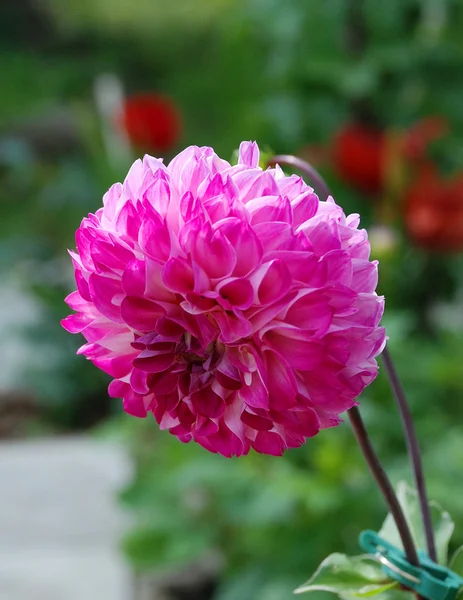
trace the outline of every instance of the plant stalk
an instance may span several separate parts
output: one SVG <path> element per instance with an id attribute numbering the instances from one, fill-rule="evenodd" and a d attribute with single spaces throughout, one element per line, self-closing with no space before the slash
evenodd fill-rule
<path id="1" fill-rule="evenodd" d="M 418 496 L 428 552 L 429 557 L 436 563 L 438 559 L 436 549 L 430 508 L 428 500 L 421 456 L 420 449 L 411 413 L 404 390 L 402 386 L 387 346 L 386 346 L 382 354 L 382 359 L 401 418 L 403 426 L 409 458 L 411 463 Z"/>
<path id="2" fill-rule="evenodd" d="M 291 155 L 276 155 L 268 161 L 269 166 L 274 166 L 277 164 L 290 166 L 299 170 L 306 175 L 309 179 L 314 184 L 316 192 L 320 195 L 320 200 L 326 200 L 331 194 L 328 186 L 323 178 L 314 167 L 302 159 Z"/>
<path id="3" fill-rule="evenodd" d="M 407 522 L 404 514 L 391 483 L 371 443 L 369 436 L 358 408 L 355 406 L 348 410 L 348 415 L 357 440 L 370 470 L 375 479 L 393 517 L 399 533 L 408 562 L 414 566 L 419 566 L 419 561 L 416 548 Z"/>

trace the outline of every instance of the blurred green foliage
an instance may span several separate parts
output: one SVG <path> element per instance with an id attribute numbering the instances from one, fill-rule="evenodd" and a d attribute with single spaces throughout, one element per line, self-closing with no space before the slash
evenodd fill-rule
<path id="1" fill-rule="evenodd" d="M 114 166 L 106 155 L 92 93 L 95 78 L 106 71 L 118 74 L 128 91 L 153 90 L 168 94 L 180 106 L 185 128 L 181 146 L 211 144 L 222 156 L 229 157 L 242 139 L 254 139 L 280 153 L 297 152 L 309 144 L 326 142 L 350 117 L 356 102 L 366 103 L 378 122 L 388 127 L 405 127 L 425 114 L 444 114 L 451 126 L 444 148 L 455 169 L 463 167 L 463 45 L 463 3 L 459 0 L 366 0 L 359 2 L 366 41 L 360 54 L 348 48 L 349 0 L 264 0 L 230 1 L 164 2 L 48 0 L 52 17 L 44 15 L 32 34 L 23 29 L 31 3 L 7 0 L 8 19 L 0 20 L 0 46 L 4 55 L 0 104 L 0 269 L 5 281 L 13 274 L 41 307 L 40 318 L 21 335 L 47 359 L 37 368 L 24 363 L 18 387 L 28 387 L 49 410 L 49 417 L 61 427 L 75 427 L 93 422 L 87 413 L 107 414 L 106 377 L 73 353 L 81 342 L 61 330 L 58 320 L 68 314 L 62 298 L 72 289 L 72 273 L 65 249 L 73 246 L 73 234 L 83 215 L 98 208 L 103 191 L 115 180 L 123 177 L 128 165 Z M 356 554 L 358 531 L 379 526 L 385 511 L 347 425 L 325 432 L 282 459 L 254 455 L 229 461 L 159 432 L 154 422 L 120 415 L 107 425 L 112 434 L 125 440 L 136 458 L 136 478 L 121 496 L 137 523 L 123 545 L 132 565 L 141 570 L 182 564 L 214 548 L 226 557 L 226 570 L 215 598 L 222 600 L 284 600 L 305 580 L 322 558 L 334 550 Z M 463 368 L 462 257 L 430 255 L 411 246 L 398 227 L 397 244 L 388 250 L 373 247 L 373 254 L 381 259 L 380 290 L 387 298 L 386 324 L 392 351 L 409 396 L 423 449 L 431 496 L 452 512 L 457 526 L 453 543 L 463 543 L 462 468 Z M 383 373 L 361 398 L 361 408 L 376 445 L 394 479 L 410 479 L 400 425 Z M 360 212 L 366 226 L 373 224 L 377 207 L 325 168 L 323 173 L 346 212 Z M 66 108 L 70 135 L 62 142 L 63 125 L 43 127 L 44 114 L 55 115 Z"/>

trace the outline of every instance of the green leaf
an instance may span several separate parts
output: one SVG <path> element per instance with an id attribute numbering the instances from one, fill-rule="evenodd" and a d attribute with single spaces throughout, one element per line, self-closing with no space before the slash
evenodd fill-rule
<path id="1" fill-rule="evenodd" d="M 379 563 L 369 555 L 350 557 L 336 552 L 325 559 L 311 578 L 304 584 L 295 590 L 295 594 L 314 591 L 324 591 L 334 593 L 341 597 L 352 598 L 362 598 L 372 596 L 388 590 L 397 585 L 386 576 Z"/>
<path id="2" fill-rule="evenodd" d="M 397 497 L 404 511 L 406 519 L 410 528 L 412 536 L 418 549 L 427 551 L 425 536 L 421 520 L 421 514 L 417 492 L 404 482 L 399 482 L 397 489 Z M 436 546 L 439 564 L 447 565 L 448 555 L 448 545 L 454 529 L 454 524 L 448 512 L 444 511 L 436 502 L 430 502 L 431 514 L 436 541 Z M 391 515 L 388 514 L 379 533 L 379 535 L 399 548 L 403 549 L 402 543 L 394 521 Z"/>
<path id="3" fill-rule="evenodd" d="M 460 546 L 455 552 L 452 557 L 449 564 L 449 568 L 457 574 L 463 577 L 463 546 Z"/>

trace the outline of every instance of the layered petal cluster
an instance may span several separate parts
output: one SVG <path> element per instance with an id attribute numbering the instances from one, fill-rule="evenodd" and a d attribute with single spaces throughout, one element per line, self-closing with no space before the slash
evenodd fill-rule
<path id="1" fill-rule="evenodd" d="M 77 288 L 66 300 L 76 313 L 64 319 L 63 326 L 72 333 L 82 333 L 88 342 L 78 351 L 114 378 L 109 387 L 110 396 L 122 398 L 125 411 L 141 418 L 152 412 L 161 429 L 166 429 L 185 443 L 193 440 L 209 450 L 227 456 L 248 454 L 249 450 L 280 456 L 286 448 L 297 447 L 320 430 L 340 423 L 339 414 L 353 406 L 358 395 L 377 375 L 376 357 L 384 346 L 385 332 L 379 325 L 383 310 L 383 298 L 376 296 L 377 263 L 369 261 L 370 248 L 365 230 L 358 229 L 359 215 L 346 216 L 331 198 L 323 203 L 300 177 L 285 175 L 279 167 L 263 170 L 259 166 L 259 150 L 255 143 L 243 142 L 237 166 L 219 158 L 210 147 L 189 147 L 167 164 L 148 155 L 134 163 L 123 184 L 114 184 L 104 196 L 104 207 L 84 219 L 76 234 L 77 252 L 71 252 Z"/>

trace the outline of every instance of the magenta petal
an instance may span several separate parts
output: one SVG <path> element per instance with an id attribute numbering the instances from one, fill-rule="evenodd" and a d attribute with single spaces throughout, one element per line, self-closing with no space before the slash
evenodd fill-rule
<path id="1" fill-rule="evenodd" d="M 257 452 L 274 456 L 281 456 L 286 448 L 285 442 L 280 435 L 274 432 L 266 431 L 260 431 L 252 443 L 253 447 Z"/>
<path id="2" fill-rule="evenodd" d="M 243 401 L 251 408 L 268 410 L 269 406 L 269 394 L 267 388 L 262 379 L 259 372 L 255 371 L 252 375 L 251 383 L 246 382 L 246 384 L 238 392 Z"/>
<path id="3" fill-rule="evenodd" d="M 226 236 L 234 249 L 236 256 L 236 264 L 232 274 L 236 277 L 242 277 L 249 273 L 260 263 L 263 252 L 262 245 L 258 237 L 252 228 L 248 223 L 236 220 L 232 220 L 223 224 L 220 228 Z"/>
<path id="4" fill-rule="evenodd" d="M 134 366 L 143 371 L 150 373 L 159 373 L 171 367 L 175 360 L 175 355 L 173 351 L 159 352 L 148 350 L 143 350 L 133 362 Z"/>
<path id="5" fill-rule="evenodd" d="M 201 415 L 210 418 L 218 418 L 223 414 L 225 407 L 225 403 L 209 386 L 199 391 L 192 394 L 191 396 L 191 400 L 194 410 Z"/>
<path id="6" fill-rule="evenodd" d="M 137 259 L 130 261 L 126 267 L 122 276 L 122 287 L 125 293 L 130 296 L 141 296 L 145 293 L 146 281 L 145 262 Z"/>
<path id="7" fill-rule="evenodd" d="M 257 291 L 257 298 L 259 303 L 264 306 L 274 303 L 281 299 L 289 290 L 291 283 L 291 276 L 289 271 L 285 264 L 277 259 L 263 265 L 250 279 Z"/>
<path id="8" fill-rule="evenodd" d="M 147 332 L 155 330 L 157 319 L 164 314 L 164 310 L 156 303 L 149 300 L 143 297 L 128 296 L 122 301 L 121 308 L 121 315 L 125 323 L 134 329 L 141 332 Z"/>
<path id="9" fill-rule="evenodd" d="M 269 431 L 274 427 L 274 423 L 271 419 L 253 414 L 245 410 L 241 415 L 241 419 L 245 425 L 250 427 L 259 431 Z"/>
<path id="10" fill-rule="evenodd" d="M 120 305 L 122 294 L 121 280 L 92 273 L 89 279 L 89 288 L 90 296 L 95 306 L 103 315 L 112 320 L 118 322 L 122 322 Z"/>
<path id="11" fill-rule="evenodd" d="M 194 276 L 192 268 L 184 258 L 175 257 L 168 260 L 162 271 L 162 280 L 167 287 L 172 291 L 178 293 L 186 293 L 192 291 L 194 287 Z"/>
<path id="12" fill-rule="evenodd" d="M 224 280 L 218 285 L 216 289 L 219 293 L 221 298 L 227 300 L 231 307 L 234 307 L 238 309 L 244 310 L 248 308 L 252 305 L 254 297 L 254 290 L 249 280 L 240 278 L 232 278 L 234 279 Z"/>
<path id="13" fill-rule="evenodd" d="M 150 257 L 157 260 L 164 261 L 168 260 L 171 250 L 171 241 L 169 231 L 164 224 L 160 225 L 146 218 L 141 225 L 138 236 L 138 242 L 142 250 Z"/>

